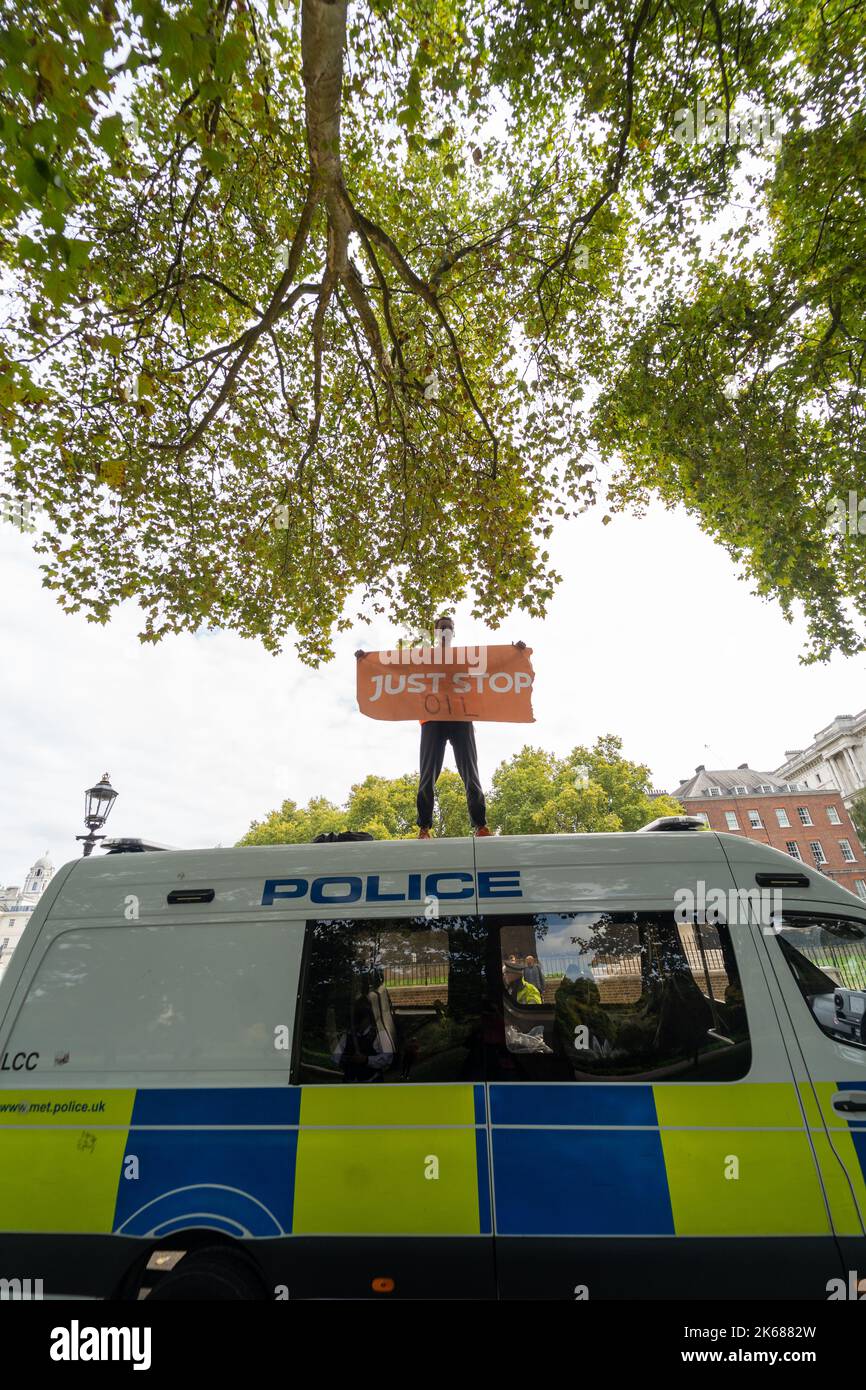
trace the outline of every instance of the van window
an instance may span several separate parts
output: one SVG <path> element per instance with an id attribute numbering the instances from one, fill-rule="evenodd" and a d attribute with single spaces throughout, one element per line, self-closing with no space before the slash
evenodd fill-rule
<path id="1" fill-rule="evenodd" d="M 862 920 L 803 912 L 784 913 L 778 937 L 783 956 L 815 1021 L 825 1034 L 840 1041 L 866 1047 L 866 929 Z"/>
<path id="2" fill-rule="evenodd" d="M 671 912 L 549 913 L 483 919 L 491 929 L 498 927 L 502 1046 L 498 1079 L 559 1080 L 635 1079 L 732 1080 L 747 1075 L 751 1060 L 747 1021 L 734 952 L 726 927 L 678 925 Z"/>
<path id="3" fill-rule="evenodd" d="M 405 919 L 308 921 L 303 979 L 298 1080 L 308 1083 L 417 1083 L 484 1079 L 481 1035 L 485 988 L 485 939 L 476 917 L 427 918 Z"/>
<path id="4" fill-rule="evenodd" d="M 59 1085 L 75 1073 L 194 1071 L 198 1073 L 246 1070 L 276 1072 L 288 1079 L 290 1051 L 275 1046 L 275 1028 L 289 1024 L 297 986 L 297 947 L 292 948 L 286 928 L 272 922 L 191 926 L 131 926 L 67 931 L 53 941 L 42 960 L 14 1026 L 8 1047 L 14 1051 L 39 1052 L 38 1073 L 48 1072 Z"/>

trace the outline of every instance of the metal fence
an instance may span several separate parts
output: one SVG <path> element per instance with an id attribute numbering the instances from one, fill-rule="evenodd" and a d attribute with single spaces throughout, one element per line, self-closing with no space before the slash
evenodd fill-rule
<path id="1" fill-rule="evenodd" d="M 843 945 L 830 944 L 799 948 L 800 953 L 821 969 L 833 971 L 845 988 L 866 991 L 866 942 L 851 942 Z M 598 954 L 592 960 L 592 971 L 595 976 L 610 978 L 639 975 L 641 971 L 641 957 L 638 953 L 620 957 Z M 703 977 L 704 962 L 709 973 L 726 974 L 723 952 L 717 948 L 705 948 L 703 956 L 695 942 L 686 940 L 681 943 L 690 968 L 699 980 Z M 565 974 L 568 966 L 575 964 L 579 957 L 541 956 L 541 963 L 545 976 L 557 977 Z"/>
<path id="2" fill-rule="evenodd" d="M 866 941 L 798 948 L 800 953 L 821 969 L 832 970 L 844 987 L 866 991 Z M 568 968 L 582 960 L 591 964 L 592 974 L 598 978 L 640 977 L 641 971 L 641 953 L 634 952 L 623 956 L 603 954 L 538 955 L 539 964 L 546 978 L 555 979 L 566 975 Z M 447 984 L 449 971 L 448 959 L 382 965 L 385 983 L 388 988 L 433 986 Z M 707 947 L 702 954 L 694 940 L 685 939 L 682 944 L 688 965 L 699 981 L 703 979 L 704 966 L 712 974 L 726 974 L 723 952 L 717 947 Z"/>
<path id="3" fill-rule="evenodd" d="M 641 972 L 641 955 L 637 952 L 629 955 L 617 956 L 598 954 L 591 957 L 591 969 L 594 976 L 601 977 L 639 976 Z M 706 948 L 702 956 L 697 946 L 691 943 L 682 943 L 689 966 L 694 973 L 702 975 L 705 961 L 707 969 L 714 973 L 725 971 L 723 953 L 718 948 Z M 540 956 L 540 963 L 545 976 L 554 978 L 566 974 L 568 967 L 576 964 L 581 957 L 575 956 Z M 588 955 L 584 960 L 590 960 Z"/>
<path id="4" fill-rule="evenodd" d="M 820 969 L 833 971 L 839 977 L 838 981 L 843 987 L 858 990 L 866 990 L 866 942 L 854 942 L 843 945 L 830 944 L 801 949 L 801 953 Z"/>
<path id="5" fill-rule="evenodd" d="M 413 987 L 447 984 L 448 980 L 449 966 L 447 960 L 434 960 L 403 965 L 385 964 L 380 967 L 384 975 L 384 983 L 388 988 Z"/>

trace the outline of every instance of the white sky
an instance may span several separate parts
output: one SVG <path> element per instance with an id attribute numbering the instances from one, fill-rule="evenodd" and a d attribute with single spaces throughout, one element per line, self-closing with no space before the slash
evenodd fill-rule
<path id="1" fill-rule="evenodd" d="M 47 848 L 58 866 L 81 853 L 73 837 L 82 832 L 83 790 L 108 770 L 119 795 L 108 828 L 114 834 L 143 835 L 181 848 L 232 843 L 288 795 L 301 804 L 318 793 L 341 803 L 352 784 L 371 772 L 395 775 L 417 767 L 418 726 L 374 722 L 358 714 L 354 698 L 354 649 L 390 644 L 399 634 L 390 628 L 344 635 L 334 662 L 317 672 L 306 670 L 290 651 L 275 659 L 255 644 L 224 634 L 169 638 L 156 648 L 138 644 L 138 611 L 129 605 L 105 628 L 62 613 L 52 594 L 42 589 L 29 538 L 0 521 L 0 590 L 2 601 L 0 700 L 0 760 L 5 788 L 0 823 L 0 883 L 21 884 L 28 865 Z M 545 622 L 515 616 L 499 630 L 497 640 L 525 640 L 536 652 L 535 725 L 478 725 L 481 776 L 487 786 L 496 764 L 529 743 L 562 753 L 607 731 L 622 735 L 626 756 L 650 764 L 655 787 L 670 790 L 697 765 L 773 769 L 789 748 L 802 747 L 837 713 L 854 713 L 865 705 L 863 657 L 807 668 L 798 665 L 803 630 L 785 624 L 778 610 L 752 596 L 724 552 L 701 534 L 692 519 L 656 508 L 643 520 L 618 517 L 602 528 L 602 507 L 561 528 L 552 552 L 564 579 Z M 487 633 L 457 615 L 457 642 L 484 641 Z"/>

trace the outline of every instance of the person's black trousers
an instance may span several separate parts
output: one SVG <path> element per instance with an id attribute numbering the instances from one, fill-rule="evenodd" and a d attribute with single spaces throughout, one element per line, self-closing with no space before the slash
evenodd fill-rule
<path id="1" fill-rule="evenodd" d="M 475 828 L 486 825 L 486 805 L 479 775 L 473 722 L 429 720 L 422 725 L 420 748 L 420 775 L 417 799 L 417 820 L 420 829 L 430 829 L 432 825 L 435 786 L 442 769 L 446 745 L 449 741 L 454 752 L 457 769 L 465 787 L 470 820 Z"/>

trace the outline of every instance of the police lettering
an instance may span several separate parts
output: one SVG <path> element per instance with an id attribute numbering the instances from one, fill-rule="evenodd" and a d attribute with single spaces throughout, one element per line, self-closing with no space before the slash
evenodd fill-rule
<path id="1" fill-rule="evenodd" d="M 350 904 L 362 901 L 371 904 L 420 902 L 431 897 L 443 902 L 471 900 L 475 891 L 475 876 L 470 871 L 436 871 L 425 874 L 409 873 L 405 879 L 405 891 L 392 884 L 395 891 L 386 891 L 381 882 L 382 875 L 336 875 L 313 878 L 299 877 L 265 880 L 261 906 L 304 900 L 322 906 Z M 477 882 L 478 895 L 483 898 L 504 897 L 522 897 L 519 869 L 504 869 L 479 872 Z"/>

